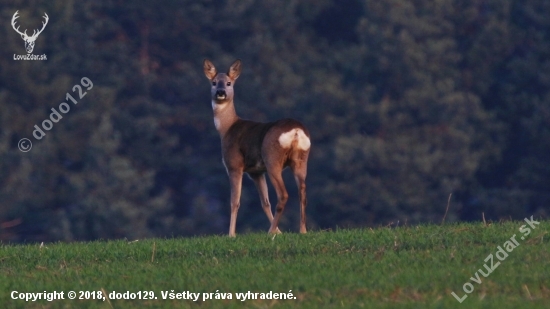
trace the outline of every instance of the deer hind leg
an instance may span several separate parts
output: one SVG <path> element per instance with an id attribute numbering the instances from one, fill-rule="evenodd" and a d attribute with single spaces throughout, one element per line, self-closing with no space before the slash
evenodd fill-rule
<path id="1" fill-rule="evenodd" d="M 271 205 L 269 201 L 268 189 L 264 172 L 261 174 L 256 174 L 250 175 L 255 184 L 259 194 L 262 207 L 271 225 L 274 218 L 272 212 Z M 281 234 L 281 232 L 277 226 L 275 233 Z"/>
<path id="2" fill-rule="evenodd" d="M 300 233 L 307 233 L 306 224 L 306 209 L 307 205 L 306 188 L 306 183 L 305 183 L 307 172 L 307 162 L 308 152 L 299 151 L 292 159 L 291 168 L 293 172 L 296 183 L 298 187 L 300 207 Z"/>
<path id="3" fill-rule="evenodd" d="M 269 167 L 267 167 L 268 173 L 270 180 L 276 191 L 278 201 L 276 206 L 274 219 L 272 220 L 270 230 L 267 232 L 273 234 L 277 233 L 278 228 L 278 224 L 285 207 L 288 200 L 288 194 L 286 190 L 282 176 L 282 166 L 277 165 Z"/>

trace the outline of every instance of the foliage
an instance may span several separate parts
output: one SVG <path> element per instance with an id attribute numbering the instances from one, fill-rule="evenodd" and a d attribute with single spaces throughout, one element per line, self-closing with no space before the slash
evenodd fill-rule
<path id="1" fill-rule="evenodd" d="M 241 57 L 244 70 L 236 85 L 236 106 L 241 117 L 263 121 L 292 116 L 304 122 L 311 131 L 313 144 L 308 175 L 309 226 L 323 228 L 384 225 L 390 222 L 431 222 L 441 220 L 449 194 L 453 193 L 448 221 L 480 219 L 482 213 L 492 219 L 548 214 L 550 173 L 548 153 L 550 149 L 549 22 L 550 5 L 542 0 L 516 1 L 393 0 L 253 1 L 164 1 L 160 4 L 143 1 L 126 3 L 104 0 L 82 3 L 55 1 L 40 3 L 20 0 L 0 7 L 5 26 L 0 29 L 0 188 L 0 240 L 16 242 L 28 241 L 81 240 L 226 233 L 229 210 L 229 184 L 221 160 L 219 139 L 212 122 L 208 86 L 200 65 L 206 56 L 221 68 Z M 85 75 L 95 85 L 40 141 L 32 138 L 33 126 L 41 123 Z M 252 182 L 245 178 L 238 231 L 267 230 L 268 226 Z M 47 54 L 48 61 L 14 61 L 13 54 L 24 54 L 23 41 L 8 24 L 17 9 L 21 28 L 37 28 L 45 11 L 51 19 L 36 41 L 35 54 Z M 290 175 L 285 176 L 291 198 L 282 223 L 283 230 L 298 229 L 297 192 Z M 33 149 L 27 153 L 19 152 L 17 142 L 24 137 L 32 139 Z"/>

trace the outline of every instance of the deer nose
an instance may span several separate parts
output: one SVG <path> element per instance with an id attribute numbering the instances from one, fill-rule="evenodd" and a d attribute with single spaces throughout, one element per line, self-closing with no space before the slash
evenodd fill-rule
<path id="1" fill-rule="evenodd" d="M 226 91 L 224 90 L 217 90 L 215 94 L 217 100 L 225 100 L 227 98 Z"/>

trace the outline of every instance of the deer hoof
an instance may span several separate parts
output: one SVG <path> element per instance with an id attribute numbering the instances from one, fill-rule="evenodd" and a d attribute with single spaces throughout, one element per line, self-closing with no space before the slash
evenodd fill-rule
<path id="1" fill-rule="evenodd" d="M 282 234 L 282 233 L 279 229 L 278 227 L 275 231 L 271 231 L 271 230 L 267 233 L 271 234 Z"/>

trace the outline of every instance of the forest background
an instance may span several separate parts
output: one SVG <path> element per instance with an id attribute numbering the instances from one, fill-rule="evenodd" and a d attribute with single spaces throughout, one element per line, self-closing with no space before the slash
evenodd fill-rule
<path id="1" fill-rule="evenodd" d="M 221 159 L 219 136 L 213 124 L 209 84 L 202 71 L 202 60 L 209 57 L 223 72 L 236 57 L 243 61 L 243 72 L 236 84 L 236 108 L 241 117 L 264 122 L 290 116 L 304 122 L 311 132 L 312 144 L 308 174 L 308 225 L 312 230 L 441 221 L 452 193 L 446 222 L 480 220 L 522 219 L 532 215 L 548 218 L 550 190 L 550 2 L 543 0 L 411 0 L 335 0 L 117 1 L 4 1 L 0 8 L 0 242 L 70 241 L 121 238 L 167 237 L 227 233 L 229 212 L 229 183 Z M 237 232 L 267 231 L 268 225 L 252 181 L 245 178 Z M 44 61 L 14 60 L 15 55 L 26 54 L 22 37 L 13 30 L 10 20 L 18 10 L 20 30 L 40 29 L 46 12 L 50 21 L 37 39 L 33 54 L 48 56 Z M 284 173 L 290 197 L 281 225 L 282 231 L 298 231 L 297 191 L 290 173 Z M 31 133 L 64 101 L 72 107 L 39 141 Z M 81 100 L 72 89 L 86 76 L 94 85 Z M 31 150 L 23 153 L 17 148 L 22 137 L 34 143 Z M 79 100 L 76 105 L 67 100 L 67 92 Z M 270 186 L 272 205 L 276 197 Z"/>

